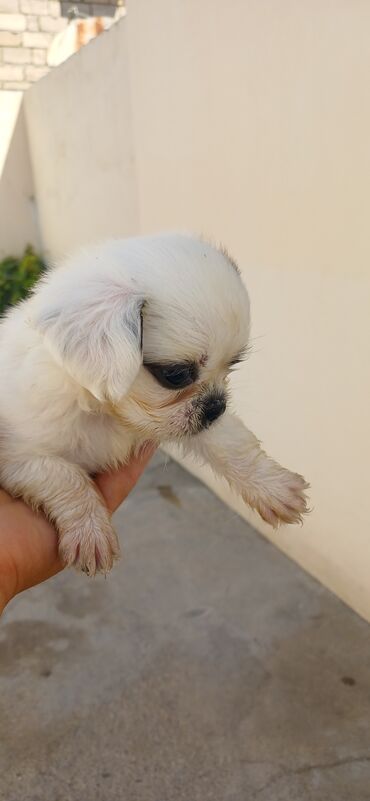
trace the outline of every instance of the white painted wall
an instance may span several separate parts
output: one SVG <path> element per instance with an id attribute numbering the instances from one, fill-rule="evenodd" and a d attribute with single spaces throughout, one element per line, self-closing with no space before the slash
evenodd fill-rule
<path id="1" fill-rule="evenodd" d="M 25 108 L 28 127 L 39 214 L 45 253 L 52 258 L 61 256 L 71 248 L 110 236 L 125 236 L 138 231 L 138 207 L 136 193 L 127 53 L 126 31 L 124 23 L 115 25 L 109 33 L 104 33 L 41 80 L 25 94 Z"/>
<path id="2" fill-rule="evenodd" d="M 26 107 L 43 238 L 46 248 L 53 257 L 76 245 L 102 236 L 176 228 L 196 229 L 225 242 L 240 264 L 252 298 L 254 354 L 235 379 L 235 406 L 248 425 L 262 438 L 269 452 L 290 467 L 304 473 L 311 482 L 313 511 L 302 529 L 285 529 L 276 535 L 232 499 L 228 490 L 202 470 L 202 477 L 280 547 L 370 620 L 370 514 L 367 499 L 369 480 L 368 455 L 370 432 L 368 405 L 370 386 L 370 247 L 369 224 L 370 179 L 369 4 L 336 0 L 308 3 L 292 0 L 201 0 L 131 0 L 126 19 L 26 93 Z"/>
<path id="3" fill-rule="evenodd" d="M 20 256 L 28 243 L 39 249 L 40 243 L 33 183 L 29 152 L 27 135 L 22 104 L 22 92 L 0 92 L 0 258 L 11 255 Z"/>

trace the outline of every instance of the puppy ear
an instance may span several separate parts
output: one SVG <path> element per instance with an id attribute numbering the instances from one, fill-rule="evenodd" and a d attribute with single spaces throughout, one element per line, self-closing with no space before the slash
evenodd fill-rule
<path id="1" fill-rule="evenodd" d="M 32 324 L 44 335 L 45 343 L 55 359 L 79 385 L 84 387 L 101 402 L 107 400 L 116 403 L 125 395 L 136 377 L 142 363 L 142 310 L 144 303 L 143 298 L 128 292 L 110 293 L 104 292 L 98 296 L 82 297 L 78 290 L 74 299 L 59 303 L 39 309 Z"/>

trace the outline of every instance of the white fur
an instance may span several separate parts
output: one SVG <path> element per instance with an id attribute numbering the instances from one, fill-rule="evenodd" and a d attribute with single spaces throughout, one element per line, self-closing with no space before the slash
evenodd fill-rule
<path id="1" fill-rule="evenodd" d="M 90 478 L 95 472 L 123 463 L 147 440 L 176 442 L 197 458 L 203 459 L 273 526 L 280 521 L 297 522 L 306 510 L 304 479 L 278 466 L 262 452 L 256 439 L 239 420 L 228 413 L 202 433 L 195 433 L 205 395 L 213 391 L 225 392 L 230 360 L 249 343 L 249 298 L 236 269 L 226 253 L 196 238 L 174 234 L 107 242 L 81 252 L 47 273 L 30 299 L 11 310 L 0 324 L 0 481 L 3 487 L 37 507 L 41 506 L 58 529 L 63 559 L 88 573 L 107 572 L 118 554 L 118 545 L 105 508 Z M 146 362 L 172 362 L 195 361 L 199 366 L 199 376 L 192 388 L 178 393 L 162 387 L 142 364 Z M 143 317 L 143 353 L 141 349 L 141 313 Z"/>

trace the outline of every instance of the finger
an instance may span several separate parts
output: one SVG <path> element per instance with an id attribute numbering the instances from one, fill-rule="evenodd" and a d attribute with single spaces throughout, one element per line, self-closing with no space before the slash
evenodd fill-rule
<path id="1" fill-rule="evenodd" d="M 132 459 L 129 464 L 123 466 L 117 470 L 103 473 L 96 477 L 95 482 L 98 488 L 102 494 L 109 511 L 113 513 L 128 495 L 135 485 L 154 453 L 157 447 L 153 442 L 148 442 L 143 447 L 137 456 Z"/>
<path id="2" fill-rule="evenodd" d="M 12 502 L 12 499 L 4 490 L 0 489 L 0 506 L 2 506 L 8 504 Z"/>

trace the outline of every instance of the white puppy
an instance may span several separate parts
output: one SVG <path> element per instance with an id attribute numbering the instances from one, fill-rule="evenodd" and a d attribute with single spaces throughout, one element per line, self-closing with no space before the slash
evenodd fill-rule
<path id="1" fill-rule="evenodd" d="M 97 571 L 108 572 L 120 549 L 107 511 L 90 477 L 97 472 L 125 462 L 145 441 L 176 442 L 187 452 L 206 462 L 270 524 L 298 522 L 307 510 L 304 478 L 279 466 L 263 452 L 255 435 L 227 410 L 227 382 L 231 367 L 240 361 L 247 348 L 249 332 L 249 299 L 236 265 L 227 254 L 194 237 L 176 234 L 108 242 L 81 252 L 46 274 L 31 298 L 12 309 L 0 323 L 0 484 L 11 493 L 44 510 L 58 530 L 60 552 L 67 565 L 73 565 L 91 575 Z"/>

